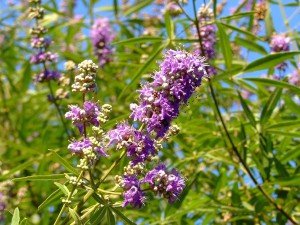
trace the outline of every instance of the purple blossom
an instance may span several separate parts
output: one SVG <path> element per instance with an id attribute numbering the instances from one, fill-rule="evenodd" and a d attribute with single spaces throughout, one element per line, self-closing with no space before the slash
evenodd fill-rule
<path id="1" fill-rule="evenodd" d="M 84 129 L 84 125 L 88 126 L 91 125 L 98 126 L 100 125 L 98 120 L 97 119 L 97 118 L 100 114 L 100 109 L 97 105 L 92 102 L 86 101 L 83 105 L 83 109 L 78 106 L 74 105 L 69 105 L 70 111 L 65 114 L 65 118 L 72 120 L 72 123 L 76 126 L 77 126 L 80 132 L 80 134 L 82 134 Z"/>
<path id="2" fill-rule="evenodd" d="M 105 156 L 105 157 L 108 156 L 105 152 L 104 149 L 98 146 L 94 146 L 90 139 L 89 138 L 85 138 L 81 141 L 75 140 L 71 143 L 68 145 L 68 149 L 72 151 L 76 154 L 83 154 L 83 151 L 84 149 L 92 147 L 93 149 L 98 155 Z"/>
<path id="3" fill-rule="evenodd" d="M 292 72 L 292 73 L 288 75 L 288 82 L 293 85 L 298 86 L 300 86 L 300 69 L 297 69 Z"/>
<path id="4" fill-rule="evenodd" d="M 152 190 L 156 193 L 163 196 L 168 199 L 170 203 L 172 203 L 176 201 L 183 190 L 185 186 L 185 179 L 181 177 L 176 169 L 174 169 L 170 172 L 167 172 L 166 169 L 165 165 L 161 164 L 154 169 L 150 171 L 146 174 L 144 179 L 140 182 L 145 183 L 149 183 L 151 187 Z"/>
<path id="5" fill-rule="evenodd" d="M 138 179 L 134 176 L 127 176 L 125 174 L 121 185 L 124 189 L 124 194 L 123 192 L 124 198 L 123 208 L 124 207 L 125 207 L 129 204 L 130 204 L 134 207 L 137 207 L 141 208 L 145 200 L 144 194 L 140 187 L 140 183 Z"/>
<path id="6" fill-rule="evenodd" d="M 0 193 L 0 222 L 3 221 L 4 221 L 6 205 L 3 199 L 4 199 L 3 195 L 4 194 Z"/>
<path id="7" fill-rule="evenodd" d="M 274 34 L 271 39 L 270 48 L 271 46 L 271 52 L 282 52 L 289 51 L 290 49 L 289 47 L 290 39 L 289 37 L 285 37 L 285 35 L 281 34 L 280 35 L 276 34 Z"/>
<path id="8" fill-rule="evenodd" d="M 154 155 L 154 143 L 150 138 L 148 135 L 144 135 L 143 133 L 128 125 L 128 123 L 124 122 L 118 125 L 117 124 L 117 128 L 108 132 L 109 144 L 110 145 L 114 143 L 117 144 L 117 148 L 120 148 L 125 147 L 127 150 L 127 157 L 133 158 L 132 159 L 132 161 L 133 165 L 134 165 L 140 162 L 144 162 L 150 155 Z"/>
<path id="9" fill-rule="evenodd" d="M 196 89 L 201 83 L 202 78 L 206 73 L 204 69 L 205 66 L 203 58 L 200 58 L 198 54 L 190 54 L 184 51 L 178 50 L 168 50 L 164 56 L 164 61 L 159 65 L 160 70 L 153 75 L 153 82 L 147 84 L 142 86 L 142 90 L 139 90 L 140 105 L 132 104 L 130 106 L 132 113 L 130 117 L 147 125 L 147 131 L 150 132 L 155 131 L 158 139 L 158 137 L 163 137 L 169 128 L 171 121 L 177 117 L 179 113 L 179 108 L 181 103 L 186 103 Z"/>
<path id="10" fill-rule="evenodd" d="M 50 38 L 46 37 L 33 37 L 31 40 L 31 46 L 34 48 L 45 48 L 45 49 L 49 47 L 49 46 L 52 42 L 52 40 Z"/>
<path id="11" fill-rule="evenodd" d="M 92 25 L 91 36 L 93 45 L 95 54 L 96 54 L 99 60 L 99 65 L 102 66 L 110 62 L 113 51 L 111 48 L 111 44 L 115 36 L 112 31 L 111 27 L 110 27 L 108 18 L 101 18 L 97 20 L 96 20 L 93 26 Z"/>
<path id="12" fill-rule="evenodd" d="M 47 61 L 51 62 L 55 62 L 57 60 L 58 56 L 57 54 L 54 54 L 50 52 L 40 52 L 42 53 L 38 53 L 34 55 L 32 55 L 30 62 L 32 64 L 36 64 L 43 63 Z"/>
<path id="13" fill-rule="evenodd" d="M 40 83 L 44 82 L 48 82 L 52 80 L 54 81 L 58 81 L 62 76 L 58 71 L 45 70 L 47 71 L 44 71 L 36 76 L 35 82 L 40 82 Z"/>
<path id="14" fill-rule="evenodd" d="M 195 52 L 200 55 L 207 57 L 207 59 L 212 59 L 216 57 L 216 49 L 215 51 L 216 43 L 216 29 L 214 25 L 212 24 L 204 26 L 201 25 L 205 24 L 205 21 L 201 21 L 200 24 L 200 32 L 201 42 L 203 47 L 203 51 L 204 51 L 203 53 L 199 43 L 197 43 L 193 46 L 195 46 Z"/>

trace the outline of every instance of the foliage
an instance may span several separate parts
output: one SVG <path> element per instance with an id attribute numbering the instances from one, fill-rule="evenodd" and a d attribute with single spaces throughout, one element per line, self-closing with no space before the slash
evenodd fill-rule
<path id="1" fill-rule="evenodd" d="M 1 67 L 0 78 L 0 157 L 0 224 L 72 224 L 191 224 L 297 224 L 300 219 L 299 197 L 300 169 L 300 112 L 299 108 L 300 82 L 300 49 L 299 30 L 293 22 L 299 14 L 299 1 L 273 1 L 245 0 L 231 9 L 232 4 L 219 1 L 169 1 L 160 5 L 155 0 L 131 1 L 100 1 L 94 0 L 66 1 L 44 0 L 41 6 L 45 8 L 44 17 L 39 23 L 48 28 L 47 34 L 54 42 L 47 48 L 58 54 L 58 61 L 46 64 L 72 81 L 64 86 L 54 81 L 38 83 L 34 75 L 42 72 L 43 66 L 30 64 L 34 50 L 30 45 L 29 29 L 36 23 L 30 18 L 27 0 L 1 7 L 0 34 Z M 181 49 L 193 54 L 196 47 L 198 51 L 206 53 L 209 77 L 204 77 L 200 86 L 186 104 L 181 105 L 179 116 L 172 123 L 180 128 L 179 134 L 165 139 L 157 161 L 150 162 L 152 169 L 161 162 L 165 163 L 170 171 L 175 167 L 186 180 L 185 187 L 178 200 L 172 204 L 162 197 L 149 192 L 142 208 L 134 208 L 130 205 L 123 207 L 123 189 L 116 185 L 115 175 L 122 176 L 129 160 L 114 146 L 87 171 L 83 173 L 78 167 L 80 156 L 72 154 L 67 147 L 72 139 L 80 137 L 79 130 L 63 117 L 70 105 L 82 104 L 82 95 L 72 91 L 72 84 L 79 70 L 66 70 L 64 63 L 72 60 L 76 65 L 88 58 L 96 63 L 103 57 L 95 76 L 97 91 L 83 96 L 112 106 L 109 121 L 100 126 L 106 131 L 114 129 L 117 123 L 128 120 L 135 125 L 140 124 L 129 118 L 131 111 L 129 105 L 138 102 L 140 83 L 152 82 L 151 74 L 159 70 L 158 63 L 163 61 L 162 55 L 169 49 Z M 91 29 L 96 20 L 104 17 L 109 18 L 110 29 L 104 33 L 114 39 L 109 46 L 108 56 L 96 53 L 98 42 L 91 39 Z M 275 33 L 284 32 L 288 49 L 277 51 L 271 44 Z M 69 92 L 69 98 L 54 98 L 56 91 L 61 88 Z M 215 54 L 208 56 L 208 47 L 212 47 Z M 212 31 L 211 36 L 205 35 L 210 24 Z M 202 5 L 202 14 L 195 16 Z M 284 20 L 277 17 L 279 9 Z M 82 177 L 84 185 L 78 186 Z M 279 31 L 281 23 L 286 27 Z M 76 181 L 69 183 L 75 175 Z"/>

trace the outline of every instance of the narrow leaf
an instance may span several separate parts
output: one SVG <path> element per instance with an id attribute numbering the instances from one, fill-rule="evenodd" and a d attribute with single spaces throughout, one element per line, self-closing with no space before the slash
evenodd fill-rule
<path id="1" fill-rule="evenodd" d="M 40 210 L 48 206 L 53 203 L 53 202 L 58 200 L 62 196 L 62 192 L 58 189 L 52 193 L 46 198 L 44 202 L 43 202 L 39 205 L 38 210 Z"/>
<path id="2" fill-rule="evenodd" d="M 111 210 L 111 208 L 107 208 L 106 216 L 107 218 L 108 225 L 115 225 L 116 223 L 115 218 Z"/>
<path id="3" fill-rule="evenodd" d="M 288 59 L 290 59 L 299 54 L 300 54 L 300 51 L 295 51 L 293 52 L 284 52 L 271 54 L 259 59 L 254 61 L 249 64 L 244 68 L 244 72 L 249 72 L 261 70 L 268 69 L 272 68 Z"/>
<path id="4" fill-rule="evenodd" d="M 19 225 L 20 221 L 20 217 L 19 208 L 17 208 L 19 207 L 15 208 L 12 219 L 12 221 L 11 225 Z"/>
<path id="5" fill-rule="evenodd" d="M 222 24 L 216 22 L 216 24 L 218 28 L 220 40 L 220 44 L 221 46 L 222 52 L 225 62 L 225 64 L 227 69 L 231 68 L 232 62 L 232 51 L 230 45 L 230 41 L 228 36 L 223 28 Z"/>
<path id="6" fill-rule="evenodd" d="M 125 16 L 125 17 L 137 11 L 138 11 L 152 3 L 152 0 L 146 0 L 138 2 L 134 5 L 133 5 L 130 7 L 125 11 L 124 10 L 123 16 Z"/>
<path id="7" fill-rule="evenodd" d="M 261 114 L 260 121 L 261 124 L 265 124 L 268 121 L 272 114 L 276 106 L 280 99 L 281 93 L 282 95 L 282 90 L 281 88 L 277 88 L 272 94 L 267 102 L 264 106 Z"/>
<path id="8" fill-rule="evenodd" d="M 50 175 L 36 175 L 24 177 L 16 178 L 12 179 L 12 181 L 21 181 L 38 180 L 47 180 L 45 181 L 52 180 L 58 180 L 64 178 L 65 178 L 65 174 L 52 174 Z"/>
<path id="9" fill-rule="evenodd" d="M 132 38 L 117 42 L 111 44 L 116 45 L 134 44 L 150 42 L 152 43 L 157 42 L 161 42 L 165 39 L 161 37 L 149 36 L 144 36 L 140 37 Z"/>
<path id="10" fill-rule="evenodd" d="M 76 175 L 78 175 L 78 171 L 71 165 L 70 166 L 69 162 L 56 153 L 56 151 L 52 151 L 54 150 L 51 151 L 53 156 L 54 156 L 54 160 L 59 163 L 68 171 Z"/>
<path id="11" fill-rule="evenodd" d="M 80 218 L 78 214 L 77 215 L 76 211 L 69 207 L 69 212 L 74 221 L 76 225 L 81 225 L 84 223 L 82 223 Z"/>
<path id="12" fill-rule="evenodd" d="M 256 128 L 256 121 L 251 111 L 246 102 L 241 95 L 239 91 L 238 90 L 238 95 L 243 109 L 247 117 L 250 122 L 251 125 L 255 128 Z"/>
<path id="13" fill-rule="evenodd" d="M 111 208 L 113 212 L 117 215 L 127 224 L 131 225 L 135 225 L 135 223 L 134 223 L 128 218 L 120 211 L 116 208 Z"/>

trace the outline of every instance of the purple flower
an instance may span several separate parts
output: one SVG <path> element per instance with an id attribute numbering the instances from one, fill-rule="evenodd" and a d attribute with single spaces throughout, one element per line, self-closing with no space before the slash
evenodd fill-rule
<path id="1" fill-rule="evenodd" d="M 93 45 L 95 54 L 96 54 L 99 60 L 99 65 L 102 66 L 110 62 L 113 51 L 110 46 L 112 42 L 115 37 L 109 24 L 109 22 L 108 18 L 101 18 L 97 20 L 96 20 L 93 26 L 92 25 L 91 36 Z"/>
<path id="2" fill-rule="evenodd" d="M 3 221 L 4 221 L 6 205 L 3 199 L 3 195 L 4 194 L 0 193 L 0 222 Z"/>
<path id="3" fill-rule="evenodd" d="M 133 165 L 134 165 L 140 162 L 144 162 L 150 155 L 154 155 L 154 143 L 150 138 L 148 135 L 145 135 L 141 132 L 132 127 L 129 126 L 128 123 L 124 122 L 123 123 L 118 125 L 117 128 L 108 132 L 109 144 L 110 145 L 114 143 L 117 144 L 117 148 L 123 148 L 123 147 L 127 149 L 127 157 L 133 158 L 132 159 L 132 161 Z"/>
<path id="4" fill-rule="evenodd" d="M 165 165 L 161 164 L 154 169 L 150 171 L 146 174 L 144 179 L 140 182 L 145 183 L 149 183 L 152 190 L 156 193 L 163 196 L 168 199 L 170 203 L 172 203 L 176 201 L 183 190 L 185 186 L 185 179 L 181 177 L 176 169 L 174 169 L 170 172 L 167 172 L 166 169 Z"/>
<path id="5" fill-rule="evenodd" d="M 52 40 L 50 38 L 46 37 L 33 37 L 31 40 L 31 46 L 34 48 L 45 48 L 45 49 L 49 47 L 49 46 L 52 42 Z"/>
<path id="6" fill-rule="evenodd" d="M 280 35 L 276 34 L 274 34 L 271 39 L 270 48 L 271 46 L 271 52 L 282 52 L 289 51 L 290 49 L 289 47 L 290 39 L 289 37 L 285 37 L 285 35 L 281 34 Z"/>
<path id="7" fill-rule="evenodd" d="M 98 126 L 100 125 L 98 120 L 97 119 L 97 118 L 100 114 L 100 109 L 97 105 L 92 102 L 86 101 L 83 105 L 83 109 L 75 105 L 69 105 L 70 111 L 65 114 L 65 118 L 72 120 L 72 123 L 76 126 L 77 126 L 80 132 L 80 134 L 82 134 L 84 129 L 84 125 L 88 126 L 91 125 Z"/>
<path id="8" fill-rule="evenodd" d="M 93 149 L 98 155 L 105 156 L 105 157 L 108 156 L 105 152 L 103 148 L 102 147 L 93 145 L 93 144 L 89 138 L 84 138 L 83 140 L 79 141 L 75 140 L 71 143 L 68 145 L 68 149 L 72 151 L 76 154 L 83 154 L 83 150 L 87 148 L 93 148 Z"/>
<path id="9" fill-rule="evenodd" d="M 292 72 L 292 73 L 288 75 L 288 82 L 293 85 L 298 86 L 300 86 L 300 69 L 297 69 Z"/>
<path id="10" fill-rule="evenodd" d="M 164 56 L 164 60 L 160 65 L 160 70 L 153 75 L 153 82 L 143 85 L 142 90 L 139 90 L 140 105 L 132 104 L 130 106 L 132 113 L 130 117 L 147 125 L 147 131 L 150 132 L 155 131 L 158 139 L 158 137 L 163 137 L 169 128 L 171 121 L 177 117 L 179 113 L 179 108 L 181 103 L 187 103 L 188 100 L 197 87 L 201 84 L 202 77 L 206 74 L 204 68 L 206 66 L 203 58 L 200 58 L 198 54 L 190 54 L 184 51 L 178 50 L 168 50 Z"/>
<path id="11" fill-rule="evenodd" d="M 37 83 L 38 82 L 42 83 L 43 82 L 47 82 L 52 80 L 54 81 L 58 81 L 61 77 L 62 75 L 57 71 L 45 70 L 47 71 L 44 71 L 36 76 L 35 82 Z"/>
<path id="12" fill-rule="evenodd" d="M 122 185 L 121 185 L 124 189 L 124 194 L 123 192 L 124 198 L 123 208 L 124 207 L 125 207 L 129 204 L 130 204 L 134 207 L 137 207 L 141 208 L 145 200 L 144 194 L 141 189 L 139 180 L 134 176 L 127 176 L 125 175 L 122 182 Z"/>
<path id="13" fill-rule="evenodd" d="M 32 64 L 36 64 L 43 63 L 47 61 L 51 62 L 55 62 L 57 59 L 58 55 L 56 54 L 54 54 L 50 52 L 40 52 L 42 53 L 38 53 L 34 55 L 32 55 L 30 62 Z"/>

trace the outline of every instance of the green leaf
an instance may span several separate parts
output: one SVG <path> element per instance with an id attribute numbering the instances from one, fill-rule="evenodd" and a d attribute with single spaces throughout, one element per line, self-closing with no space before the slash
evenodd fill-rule
<path id="1" fill-rule="evenodd" d="M 19 208 L 17 208 L 19 207 L 15 208 L 12 219 L 12 221 L 11 225 L 19 225 L 20 221 L 20 217 Z"/>
<path id="2" fill-rule="evenodd" d="M 50 175 L 36 175 L 24 177 L 16 178 L 12 179 L 12 181 L 21 181 L 38 180 L 46 180 L 44 181 L 53 180 L 58 180 L 64 178 L 65 178 L 65 174 L 52 174 Z"/>
<path id="3" fill-rule="evenodd" d="M 134 5 L 130 6 L 127 10 L 123 12 L 123 16 L 125 17 L 140 10 L 145 7 L 152 3 L 152 0 L 146 0 L 138 2 Z"/>
<path id="4" fill-rule="evenodd" d="M 54 156 L 53 160 L 54 158 L 54 161 L 59 163 L 68 171 L 76 175 L 78 175 L 79 174 L 77 170 L 71 165 L 63 158 L 59 155 L 58 155 L 56 151 L 52 150 L 51 149 L 52 155 Z"/>
<path id="5" fill-rule="evenodd" d="M 84 223 L 82 223 L 80 218 L 78 214 L 77 215 L 76 211 L 69 207 L 68 210 L 69 208 L 69 212 L 74 221 L 76 225 L 81 225 Z"/>
<path id="6" fill-rule="evenodd" d="M 300 137 L 300 133 L 298 132 L 299 133 L 291 132 L 287 132 L 286 130 L 286 132 L 275 130 L 268 130 L 269 133 L 274 134 L 280 135 L 282 136 L 293 137 L 298 138 Z"/>
<path id="7" fill-rule="evenodd" d="M 296 86 L 289 84 L 289 83 L 277 80 L 270 79 L 266 78 L 242 78 L 245 80 L 251 81 L 257 83 L 263 84 L 269 86 L 274 86 L 280 88 L 285 88 L 298 94 L 299 96 L 300 94 L 300 88 Z"/>
<path id="8" fill-rule="evenodd" d="M 112 212 L 110 207 L 108 207 L 106 213 L 106 214 L 108 225 L 115 225 L 116 223 L 115 218 Z"/>
<path id="9" fill-rule="evenodd" d="M 252 16 L 255 12 L 256 11 L 252 11 L 250 12 L 246 12 L 236 13 L 232 15 L 220 18 L 219 20 L 224 20 L 239 19 L 245 17 Z"/>
<path id="10" fill-rule="evenodd" d="M 265 27 L 267 39 L 269 40 L 275 31 L 274 26 L 273 20 L 271 14 L 270 6 L 268 2 L 266 2 L 266 8 L 267 10 L 265 14 L 265 20 L 264 18 L 265 23 Z"/>
<path id="11" fill-rule="evenodd" d="M 265 124 L 269 119 L 271 117 L 272 113 L 274 110 L 276 106 L 280 99 L 281 93 L 282 95 L 282 90 L 281 88 L 277 88 L 271 95 L 269 99 L 265 105 L 264 106 L 261 114 L 260 121 L 261 124 Z"/>
<path id="12" fill-rule="evenodd" d="M 135 223 L 134 223 L 128 218 L 120 211 L 116 208 L 111 208 L 113 212 L 117 215 L 127 224 L 131 225 L 135 225 Z"/>
<path id="13" fill-rule="evenodd" d="M 163 49 L 167 46 L 166 45 L 162 45 L 158 47 L 148 59 L 140 68 L 137 72 L 136 75 L 135 73 L 131 79 L 131 82 L 127 85 L 125 87 L 122 91 L 120 95 L 119 94 L 119 99 L 126 93 L 127 89 L 136 84 L 136 82 L 140 77 L 154 62 Z"/>
<path id="14" fill-rule="evenodd" d="M 13 168 L 7 173 L 5 174 L 0 176 L 0 180 L 5 179 L 12 175 L 18 171 L 22 171 L 26 168 L 32 165 L 33 164 L 33 160 L 29 160 Z"/>
<path id="15" fill-rule="evenodd" d="M 217 17 L 217 7 L 218 3 L 217 5 L 217 0 L 213 0 L 213 5 L 214 19 L 218 18 Z"/>
<path id="16" fill-rule="evenodd" d="M 246 102 L 241 95 L 239 91 L 238 90 L 238 95 L 243 109 L 247 117 L 250 122 L 251 125 L 255 128 L 256 128 L 256 121 L 251 111 Z"/>
<path id="17" fill-rule="evenodd" d="M 295 187 L 299 186 L 300 180 L 300 174 L 296 174 L 292 176 L 291 176 L 288 178 L 284 177 L 286 178 L 279 178 L 273 181 L 272 183 L 274 183 L 281 186 L 297 186 Z"/>
<path id="18" fill-rule="evenodd" d="M 118 4 L 118 0 L 115 0 L 113 1 L 114 5 L 114 12 L 116 19 L 118 16 L 118 11 L 119 9 Z"/>
<path id="19" fill-rule="evenodd" d="M 160 42 L 164 41 L 164 38 L 160 37 L 148 36 L 144 36 L 140 37 L 132 38 L 117 42 L 111 44 L 116 45 L 134 44 L 150 42 L 152 43 L 156 42 Z"/>
<path id="20" fill-rule="evenodd" d="M 236 31 L 245 35 L 253 39 L 259 39 L 259 37 L 250 32 L 246 30 L 243 30 L 231 25 L 225 23 L 221 23 L 223 27 L 224 26 L 230 28 L 232 30 Z"/>
<path id="21" fill-rule="evenodd" d="M 46 207 L 51 205 L 54 202 L 60 199 L 60 196 L 61 198 L 63 193 L 58 189 L 52 193 L 46 198 L 44 202 L 43 202 L 38 206 L 38 210 L 40 210 Z"/>
<path id="22" fill-rule="evenodd" d="M 106 214 L 107 209 L 106 207 L 102 207 L 100 208 L 91 216 L 89 221 L 90 221 L 92 225 L 97 225 L 101 224 L 102 219 L 103 220 L 105 212 Z"/>
<path id="23" fill-rule="evenodd" d="M 300 51 L 295 51 L 293 52 L 284 52 L 271 54 L 259 59 L 254 61 L 249 64 L 244 68 L 244 72 L 249 72 L 261 70 L 268 69 L 272 68 L 288 59 L 290 59 L 299 54 L 300 54 Z"/>
<path id="24" fill-rule="evenodd" d="M 254 41 L 253 40 L 249 40 L 238 37 L 237 38 L 236 36 L 235 41 L 237 44 L 242 46 L 248 49 L 249 50 L 260 53 L 260 54 L 267 55 L 268 53 L 265 49 L 265 48 L 258 44 Z"/>
<path id="25" fill-rule="evenodd" d="M 300 127 L 300 120 L 292 120 L 290 121 L 280 122 L 273 125 L 267 127 L 266 129 L 282 128 L 287 128 L 289 129 L 293 127 Z"/>
<path id="26" fill-rule="evenodd" d="M 164 15 L 165 20 L 165 24 L 167 33 L 170 40 L 173 40 L 175 35 L 174 34 L 174 24 L 170 15 L 168 14 L 170 13 L 165 13 L 165 17 Z"/>
<path id="27" fill-rule="evenodd" d="M 70 192 L 66 186 L 61 184 L 57 182 L 54 182 L 55 185 L 63 192 L 65 196 L 68 196 Z"/>
<path id="28" fill-rule="evenodd" d="M 229 38 L 224 29 L 223 30 L 223 25 L 220 23 L 216 22 L 216 24 L 218 28 L 220 39 L 220 43 L 222 51 L 223 56 L 225 61 L 225 64 L 227 69 L 231 68 L 232 62 L 232 52 Z"/>

